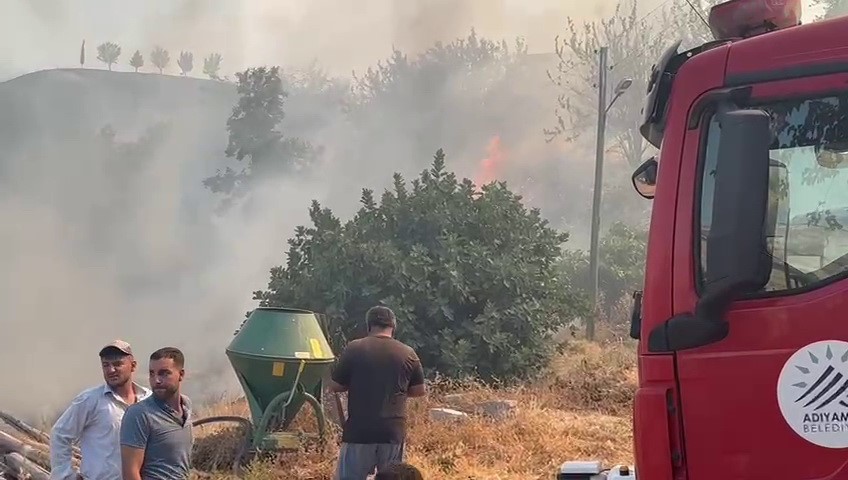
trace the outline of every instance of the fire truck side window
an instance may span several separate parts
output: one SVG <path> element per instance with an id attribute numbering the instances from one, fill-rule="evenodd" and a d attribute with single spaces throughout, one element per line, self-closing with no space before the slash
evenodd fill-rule
<path id="1" fill-rule="evenodd" d="M 848 276 L 848 93 L 835 96 L 801 99 L 758 105 L 770 114 L 775 138 L 770 151 L 769 207 L 768 218 L 764 220 L 770 232 L 768 244 L 773 260 L 771 277 L 763 292 L 778 292 L 817 287 Z M 703 277 L 708 253 L 706 239 L 711 226 L 716 157 L 721 133 L 717 115 L 713 115 L 708 125 L 705 138 L 699 219 L 700 228 L 699 275 Z"/>

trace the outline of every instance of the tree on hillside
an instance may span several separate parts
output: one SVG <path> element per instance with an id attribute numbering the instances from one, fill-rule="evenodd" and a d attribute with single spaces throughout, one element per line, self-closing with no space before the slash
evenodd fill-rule
<path id="1" fill-rule="evenodd" d="M 130 66 L 134 67 L 136 74 L 139 70 L 144 64 L 144 60 L 142 55 L 139 50 L 136 50 L 130 60 Z"/>
<path id="2" fill-rule="evenodd" d="M 417 171 L 424 166 L 423 159 L 407 155 L 409 151 L 432 151 L 440 147 L 456 153 L 456 161 L 466 164 L 457 166 L 465 170 L 471 162 L 478 163 L 486 151 L 486 146 L 494 136 L 501 136 L 505 144 L 523 142 L 531 136 L 539 135 L 538 122 L 548 109 L 534 84 L 532 60 L 523 41 L 519 37 L 513 45 L 479 36 L 472 29 L 468 35 L 449 42 L 438 42 L 420 54 L 408 55 L 396 48 L 390 57 L 361 74 L 354 74 L 350 100 L 345 105 L 346 113 L 357 132 L 344 146 L 354 155 L 341 167 L 355 169 L 360 164 L 378 159 L 392 159 L 392 170 Z M 513 177 L 526 178 L 523 171 Z"/>
<path id="3" fill-rule="evenodd" d="M 278 66 L 251 68 L 237 73 L 238 81 L 237 91 L 240 97 L 227 123 L 229 139 L 225 153 L 227 157 L 240 161 L 247 159 L 247 165 L 238 171 L 227 166 L 224 172 L 218 171 L 216 176 L 207 179 L 202 183 L 214 192 L 228 194 L 241 194 L 248 178 L 267 179 L 277 175 L 299 171 L 309 166 L 316 158 L 318 151 L 307 142 L 296 138 L 286 138 L 280 130 L 280 124 L 284 117 L 284 100 L 287 95 L 283 87 Z"/>
<path id="4" fill-rule="evenodd" d="M 110 72 L 112 68 L 112 64 L 116 63 L 121 53 L 121 48 L 116 44 L 111 42 L 107 42 L 97 46 L 98 54 L 97 58 L 101 61 L 107 64 Z"/>
<path id="5" fill-rule="evenodd" d="M 517 40 L 513 52 L 505 42 L 497 42 L 477 36 L 473 28 L 468 36 L 446 44 L 439 42 L 415 58 L 411 58 L 396 48 L 391 57 L 384 62 L 378 62 L 377 67 L 368 69 L 362 77 L 354 75 L 355 102 L 359 105 L 374 103 L 414 102 L 414 106 L 431 106 L 438 96 L 444 95 L 447 88 L 456 87 L 460 89 L 460 94 L 476 94 L 475 101 L 483 90 L 500 81 L 509 66 L 516 64 L 527 54 L 527 48 L 523 41 Z M 464 77 L 462 82 L 452 83 L 458 76 Z"/>
<path id="6" fill-rule="evenodd" d="M 190 52 L 181 52 L 180 56 L 177 63 L 181 70 L 183 77 L 193 70 L 193 54 Z"/>
<path id="7" fill-rule="evenodd" d="M 83 67 L 85 62 L 85 40 L 83 40 L 81 45 L 80 52 L 79 63 L 80 61 L 80 66 Z"/>
<path id="8" fill-rule="evenodd" d="M 551 229 L 536 210 L 525 209 L 521 197 L 509 191 L 505 183 L 491 183 L 479 194 L 470 179 L 461 180 L 446 170 L 443 150 L 438 151 L 430 169 L 424 171 L 408 186 L 399 173 L 394 175 L 394 190 L 384 192 L 378 204 L 372 191 L 363 188 L 360 211 L 345 224 L 314 200 L 310 209 L 311 227 L 299 226 L 289 244 L 286 265 L 272 268 L 268 290 L 255 292 L 254 297 L 265 306 L 296 306 L 328 314 L 330 339 L 338 352 L 348 338 L 362 334 L 362 320 L 367 309 L 381 301 L 395 311 L 399 320 L 398 337 L 416 348 L 424 365 L 447 376 L 479 375 L 482 379 L 525 377 L 542 365 L 553 351 L 552 333 L 582 309 L 581 304 L 570 294 L 556 270 L 561 246 L 569 236 Z"/>
<path id="9" fill-rule="evenodd" d="M 222 61 L 222 56 L 218 53 L 213 53 L 204 59 L 203 73 L 207 75 L 210 79 L 217 80 L 219 79 L 219 73 Z"/>
<path id="10" fill-rule="evenodd" d="M 159 69 L 160 74 L 162 74 L 164 69 L 169 65 L 170 59 L 169 52 L 161 47 L 157 45 L 151 54 L 151 60 L 154 65 Z"/>

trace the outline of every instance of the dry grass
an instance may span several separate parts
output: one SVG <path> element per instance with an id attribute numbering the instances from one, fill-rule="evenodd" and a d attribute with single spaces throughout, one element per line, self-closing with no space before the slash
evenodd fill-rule
<path id="1" fill-rule="evenodd" d="M 569 459 L 600 459 L 606 464 L 632 463 L 632 441 L 630 415 L 632 396 L 636 385 L 635 354 L 632 343 L 616 339 L 612 331 L 604 331 L 606 340 L 598 345 L 573 340 L 553 362 L 543 378 L 524 386 L 495 389 L 470 382 L 464 384 L 441 382 L 432 385 L 428 398 L 410 402 L 408 461 L 420 468 L 427 479 L 452 480 L 519 480 L 552 478 L 559 465 Z M 252 480 L 291 479 L 331 479 L 338 452 L 338 429 L 334 426 L 329 444 L 323 453 L 313 449 L 301 452 L 279 455 L 272 459 L 253 462 L 245 478 Z M 457 424 L 430 422 L 427 409 L 448 406 L 444 395 L 457 392 L 469 400 L 512 399 L 519 401 L 515 416 L 499 421 L 474 415 Z M 194 460 L 197 468 L 216 470 L 215 479 L 229 478 L 226 472 L 237 444 L 238 430 L 209 426 L 199 428 Z M 201 415 L 249 415 L 243 402 L 216 405 Z M 296 420 L 297 428 L 314 431 L 314 418 L 306 407 Z"/>

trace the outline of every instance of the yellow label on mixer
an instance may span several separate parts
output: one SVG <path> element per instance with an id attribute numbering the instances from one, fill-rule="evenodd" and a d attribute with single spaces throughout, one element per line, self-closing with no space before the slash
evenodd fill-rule
<path id="1" fill-rule="evenodd" d="M 280 377 L 284 376 L 285 368 L 285 363 L 281 362 L 274 362 L 272 368 L 272 375 Z"/>
<path id="2" fill-rule="evenodd" d="M 321 346 L 319 341 L 315 338 L 310 338 L 310 343 L 313 355 L 316 358 L 322 358 L 323 354 Z"/>

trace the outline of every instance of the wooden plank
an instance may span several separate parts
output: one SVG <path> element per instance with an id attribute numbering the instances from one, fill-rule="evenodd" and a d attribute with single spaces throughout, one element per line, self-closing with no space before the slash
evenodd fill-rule
<path id="1" fill-rule="evenodd" d="M 5 412 L 0 411 L 0 420 L 24 434 L 40 444 L 49 445 L 50 441 L 50 436 L 46 433 L 31 426 L 11 415 Z M 81 452 L 79 448 L 75 446 L 72 447 L 73 454 L 77 459 L 81 459 Z"/>
<path id="2" fill-rule="evenodd" d="M 12 453 L 4 455 L 3 459 L 7 466 L 11 467 L 12 471 L 22 472 L 28 475 L 30 480 L 50 480 L 48 472 L 32 462 L 28 460 L 22 455 L 18 453 Z"/>
<path id="3" fill-rule="evenodd" d="M 32 442 L 23 441 L 1 431 L 0 432 L 0 453 L 16 453 L 32 462 L 45 468 L 49 468 L 50 464 L 49 450 L 46 446 Z"/>

